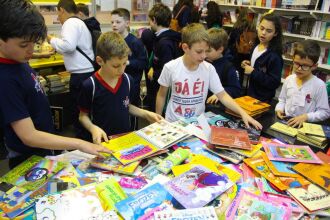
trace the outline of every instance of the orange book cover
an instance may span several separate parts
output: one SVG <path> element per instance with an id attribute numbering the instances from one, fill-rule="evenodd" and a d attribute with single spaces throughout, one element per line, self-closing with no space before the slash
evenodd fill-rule
<path id="1" fill-rule="evenodd" d="M 252 97 L 248 96 L 244 96 L 235 99 L 236 103 L 240 106 L 245 110 L 252 112 L 261 111 L 265 109 L 269 109 L 270 107 L 270 105 L 268 103 L 262 102 Z"/>
<path id="2" fill-rule="evenodd" d="M 221 127 L 211 126 L 211 137 L 210 141 L 212 144 L 229 147 L 230 148 L 235 148 L 247 150 L 252 150 L 252 147 L 246 130 L 238 130 L 229 128 Z"/>

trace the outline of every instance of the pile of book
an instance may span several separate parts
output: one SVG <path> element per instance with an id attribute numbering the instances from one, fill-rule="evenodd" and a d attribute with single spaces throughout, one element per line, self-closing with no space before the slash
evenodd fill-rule
<path id="1" fill-rule="evenodd" d="M 270 106 L 268 103 L 262 102 L 252 97 L 248 96 L 243 96 L 245 97 L 241 97 L 234 99 L 237 104 L 242 108 L 244 109 L 246 113 L 252 117 L 256 117 L 259 116 L 265 112 L 269 111 L 270 107 Z M 226 109 L 226 113 L 233 115 L 237 117 L 242 117 L 234 112 L 229 109 Z"/>
<path id="2" fill-rule="evenodd" d="M 47 82 L 47 86 L 49 90 L 49 93 L 58 93 L 63 92 L 67 90 L 65 82 L 63 82 L 61 76 L 57 74 L 51 74 L 53 75 L 49 75 L 45 76 L 45 78 Z"/>

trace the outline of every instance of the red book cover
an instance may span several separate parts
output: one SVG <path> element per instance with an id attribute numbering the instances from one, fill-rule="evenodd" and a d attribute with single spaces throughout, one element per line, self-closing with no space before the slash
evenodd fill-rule
<path id="1" fill-rule="evenodd" d="M 217 145 L 224 146 L 231 148 L 236 148 L 248 150 L 252 150 L 252 147 L 246 130 L 238 130 L 229 128 L 221 127 L 211 126 L 211 138 L 210 142 L 213 144 Z"/>

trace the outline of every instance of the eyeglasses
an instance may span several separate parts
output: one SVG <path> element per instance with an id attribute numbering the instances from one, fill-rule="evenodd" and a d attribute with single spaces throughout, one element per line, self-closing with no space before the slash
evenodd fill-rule
<path id="1" fill-rule="evenodd" d="M 310 70 L 314 65 L 303 65 L 296 62 L 293 62 L 293 64 L 298 70 L 300 67 L 301 70 L 306 71 Z"/>

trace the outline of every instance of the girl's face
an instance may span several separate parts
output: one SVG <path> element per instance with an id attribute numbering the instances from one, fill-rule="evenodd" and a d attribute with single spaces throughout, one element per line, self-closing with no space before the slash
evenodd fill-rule
<path id="1" fill-rule="evenodd" d="M 273 38 L 273 37 L 277 35 L 275 28 L 275 27 L 274 23 L 265 19 L 263 19 L 259 25 L 257 30 L 258 34 L 258 37 L 261 44 L 268 44 Z"/>

